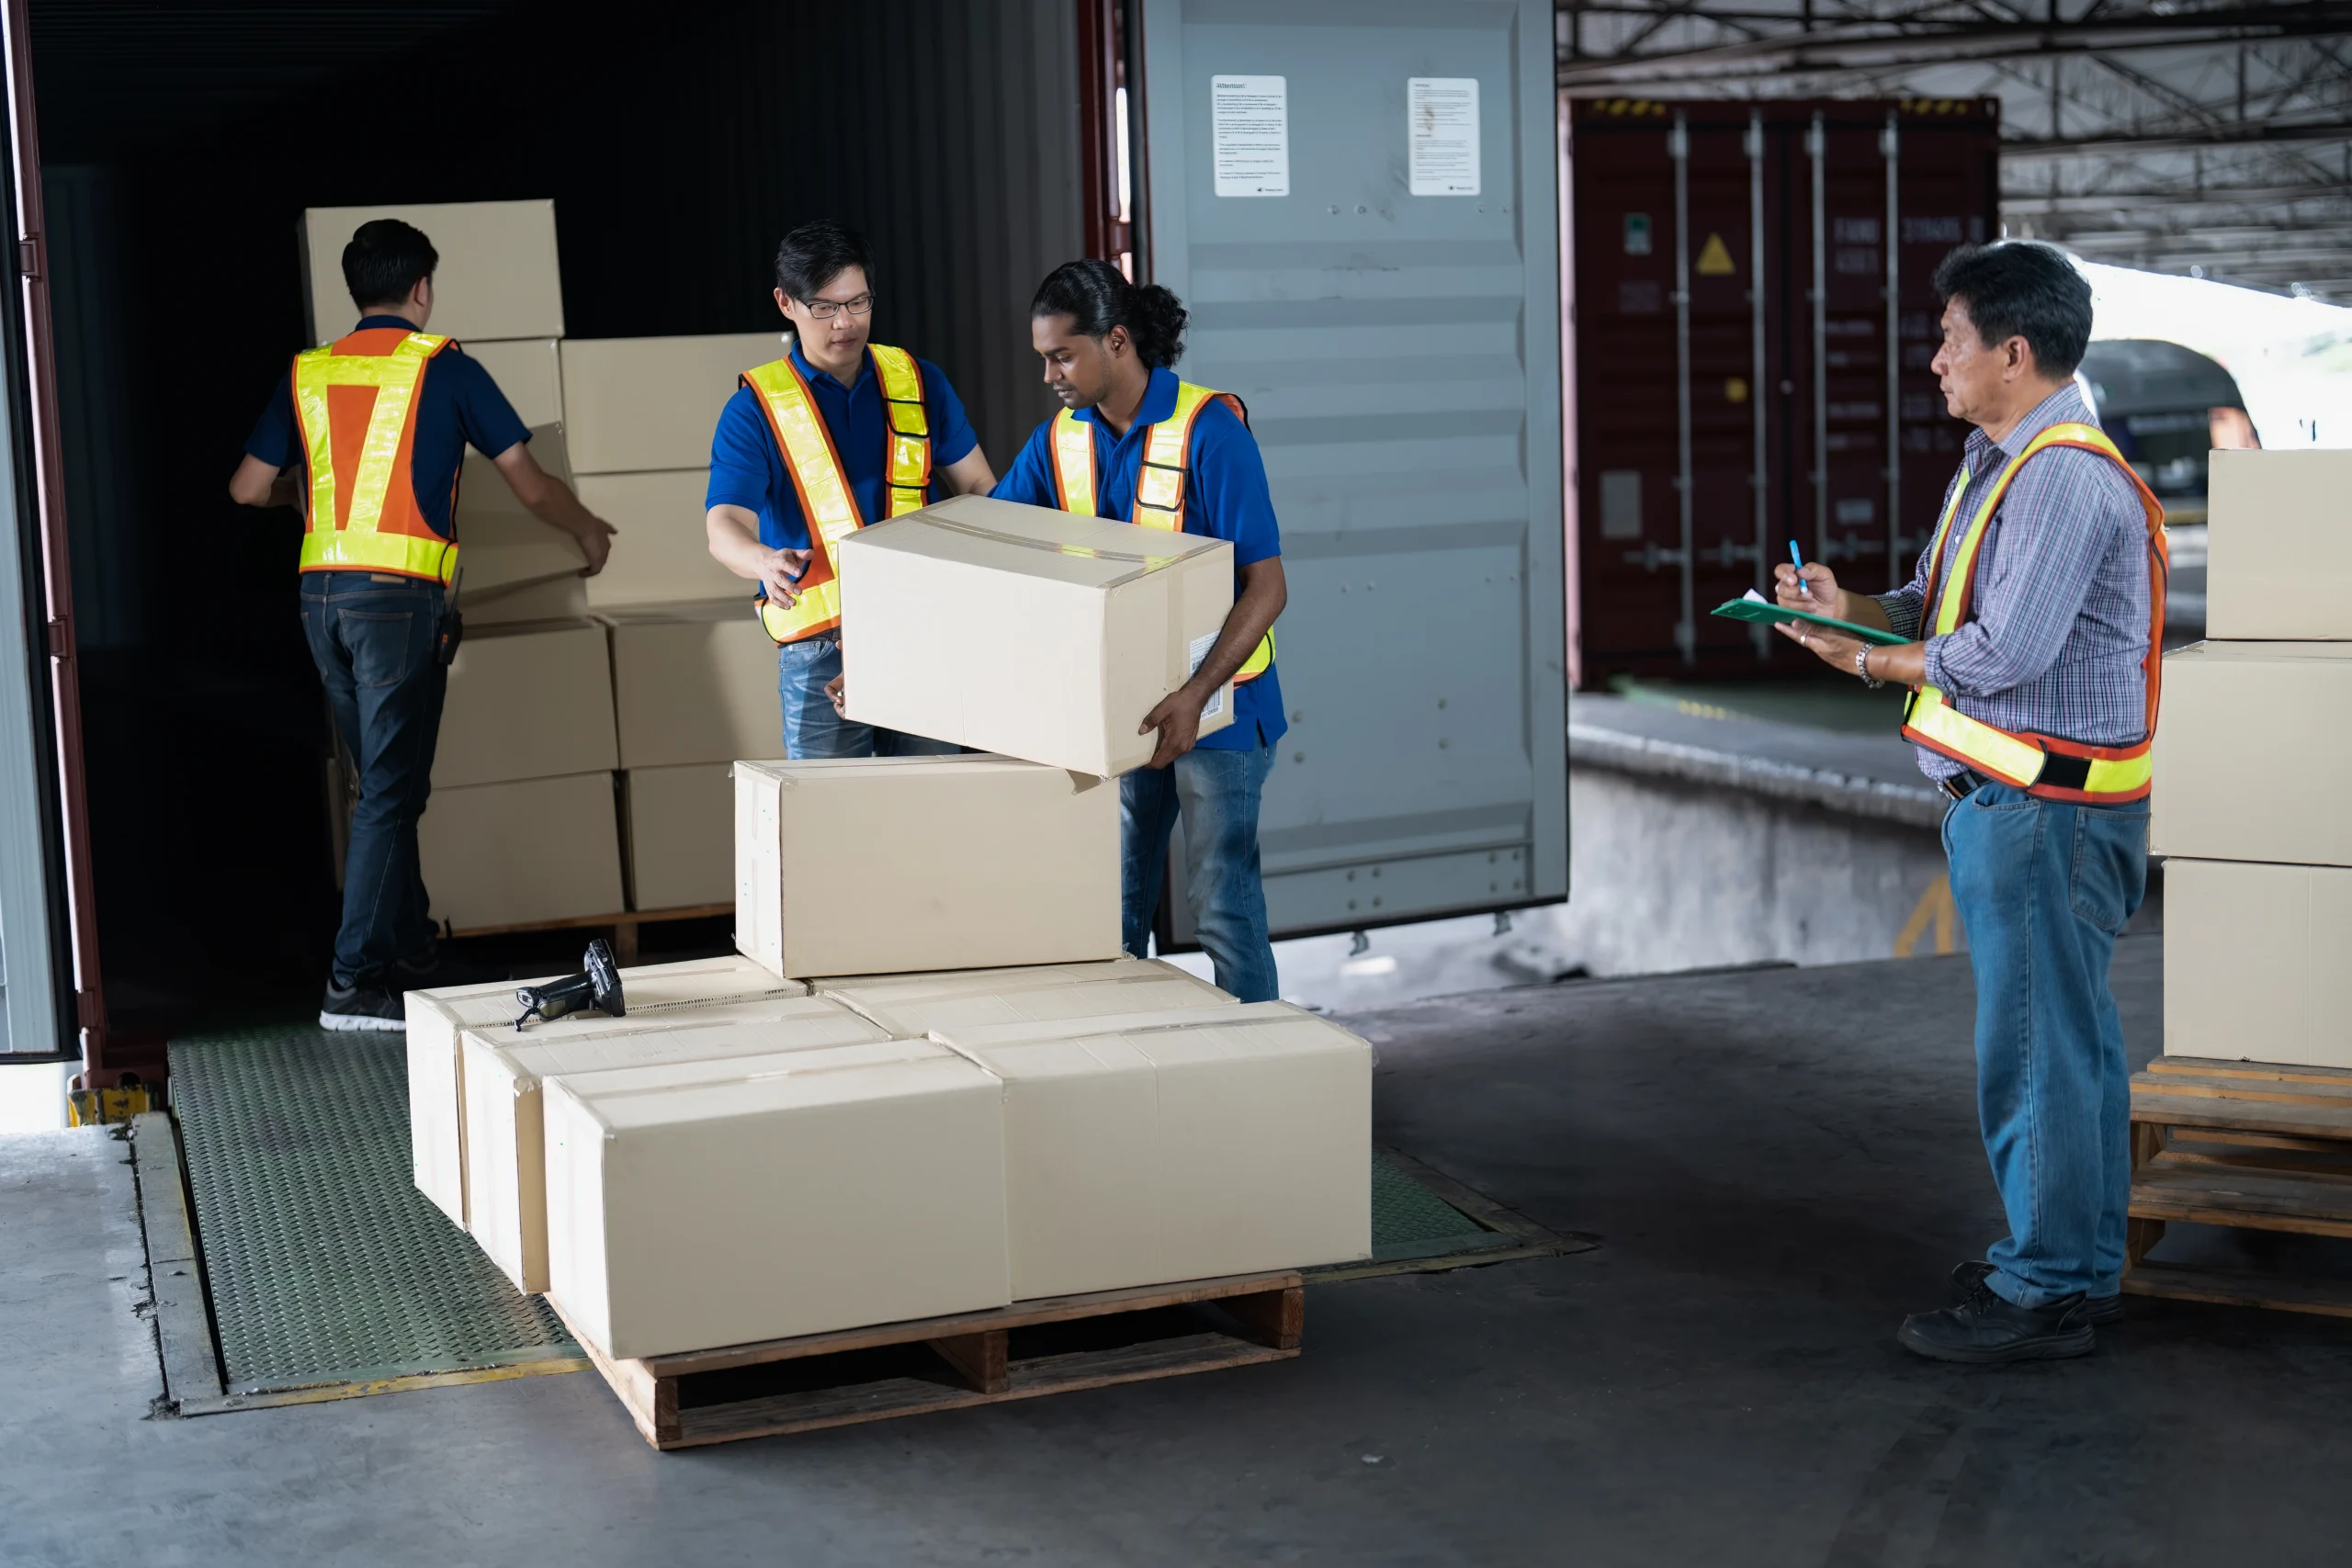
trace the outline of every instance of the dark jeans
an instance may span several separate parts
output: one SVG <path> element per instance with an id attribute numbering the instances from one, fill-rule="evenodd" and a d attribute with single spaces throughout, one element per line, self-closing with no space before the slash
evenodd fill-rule
<path id="1" fill-rule="evenodd" d="M 1278 967 L 1270 945 L 1260 860 L 1259 822 L 1261 791 L 1273 764 L 1272 751 L 1262 742 L 1251 750 L 1196 748 L 1164 769 L 1138 768 L 1121 776 L 1124 945 L 1136 957 L 1142 958 L 1166 877 L 1168 845 L 1180 813 L 1185 825 L 1186 892 L 1198 942 L 1211 956 L 1216 985 L 1247 1003 L 1278 999 Z"/>
<path id="2" fill-rule="evenodd" d="M 343 913 L 332 964 L 337 985 L 378 979 L 399 959 L 427 960 L 435 935 L 419 865 L 416 829 L 427 801 L 447 673 L 434 659 L 435 634 L 445 602 L 441 586 L 418 580 L 381 581 L 366 572 L 328 571 L 301 574 L 300 604 L 305 633 L 342 738 L 359 770 L 359 795 L 352 818 L 345 869 Z"/>

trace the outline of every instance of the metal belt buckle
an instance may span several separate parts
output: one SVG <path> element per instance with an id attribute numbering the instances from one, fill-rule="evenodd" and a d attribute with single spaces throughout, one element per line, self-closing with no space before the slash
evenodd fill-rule
<path id="1" fill-rule="evenodd" d="M 1964 801 L 1973 793 L 1975 786 L 1973 775 L 1966 771 L 1960 773 L 1943 777 L 1938 781 L 1939 787 L 1955 802 Z"/>

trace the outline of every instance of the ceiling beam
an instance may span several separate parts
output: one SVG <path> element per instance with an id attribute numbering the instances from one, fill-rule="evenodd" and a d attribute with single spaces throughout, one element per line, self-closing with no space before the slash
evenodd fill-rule
<path id="1" fill-rule="evenodd" d="M 2202 47 L 2235 41 L 2352 36 L 2352 5 L 2343 0 L 2305 0 L 2286 6 L 2245 5 L 2155 14 L 2097 16 L 2082 20 L 1992 20 L 1954 23 L 1858 21 L 1718 44 L 1645 54 L 1561 59 L 1555 68 L 1562 87 L 1603 87 L 1776 76 L 1804 73 L 1953 63 L 2092 51 Z"/>
<path id="2" fill-rule="evenodd" d="M 2303 142 L 2352 141 L 2352 120 L 2283 125 L 2267 121 L 2210 132 L 2172 132 L 2141 135 L 2133 134 L 2058 139 L 2004 139 L 1999 147 L 2004 161 L 2120 153 L 2145 153 L 2265 146 Z"/>

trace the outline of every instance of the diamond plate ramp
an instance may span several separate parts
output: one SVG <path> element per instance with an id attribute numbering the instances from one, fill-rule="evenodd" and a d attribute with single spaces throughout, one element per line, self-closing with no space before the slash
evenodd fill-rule
<path id="1" fill-rule="evenodd" d="M 171 1085 L 220 1356 L 226 1404 L 281 1402 L 266 1396 L 310 1390 L 307 1398 L 370 1392 L 422 1377 L 506 1368 L 561 1371 L 587 1364 L 550 1308 L 515 1291 L 472 1241 L 413 1187 L 403 1045 L 401 1035 L 342 1033 L 297 1023 L 185 1038 L 171 1044 Z"/>

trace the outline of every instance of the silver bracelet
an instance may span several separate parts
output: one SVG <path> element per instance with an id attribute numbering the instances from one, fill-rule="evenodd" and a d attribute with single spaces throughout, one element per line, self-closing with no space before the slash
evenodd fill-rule
<path id="1" fill-rule="evenodd" d="M 1865 644 L 1858 649 L 1854 662 L 1857 674 L 1871 689 L 1883 688 L 1883 680 L 1871 677 L 1867 669 L 1867 660 L 1871 646 Z"/>

